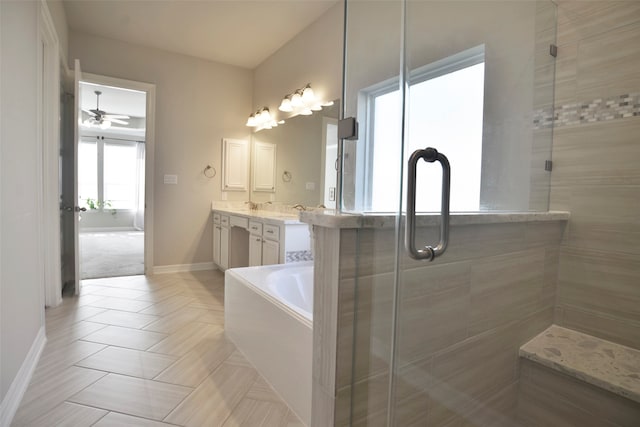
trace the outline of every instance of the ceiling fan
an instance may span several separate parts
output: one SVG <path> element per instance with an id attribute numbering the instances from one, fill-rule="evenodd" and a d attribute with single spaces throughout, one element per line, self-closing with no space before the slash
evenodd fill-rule
<path id="1" fill-rule="evenodd" d="M 108 114 L 104 111 L 99 109 L 99 97 L 103 92 L 95 90 L 94 92 L 97 98 L 96 104 L 96 108 L 89 110 L 84 109 L 82 110 L 90 116 L 90 117 L 83 122 L 84 126 L 98 127 L 102 129 L 105 129 L 110 127 L 112 123 L 115 123 L 125 125 L 129 123 L 121 119 L 129 119 L 130 117 L 126 115 L 122 115 Z"/>

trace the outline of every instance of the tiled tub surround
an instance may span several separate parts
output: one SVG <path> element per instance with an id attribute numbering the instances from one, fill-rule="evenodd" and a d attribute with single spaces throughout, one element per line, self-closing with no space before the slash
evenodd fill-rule
<path id="1" fill-rule="evenodd" d="M 284 265 L 276 265 L 231 269 L 225 272 L 225 331 L 228 337 L 306 425 L 310 425 L 311 409 L 311 373 L 312 351 L 313 262 Z"/>
<path id="2" fill-rule="evenodd" d="M 449 248 L 446 254 L 432 263 L 414 261 L 402 254 L 401 324 L 398 340 L 400 358 L 395 425 L 412 425 L 417 422 L 431 426 L 463 425 L 469 419 L 476 425 L 513 426 L 517 404 L 519 347 L 553 323 L 559 243 L 568 217 L 567 213 L 523 213 L 453 215 Z M 373 215 L 335 215 L 302 213 L 301 220 L 314 224 L 315 239 L 314 346 L 312 426 L 385 425 L 386 413 L 395 254 L 394 217 Z M 418 221 L 418 241 L 436 241 L 438 234 L 437 217 L 420 217 Z"/>

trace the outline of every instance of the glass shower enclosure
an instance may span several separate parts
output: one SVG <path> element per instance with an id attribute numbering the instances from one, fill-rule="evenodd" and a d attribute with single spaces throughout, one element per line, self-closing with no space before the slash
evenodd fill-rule
<path id="1" fill-rule="evenodd" d="M 345 5 L 345 47 L 343 117 L 355 117 L 358 123 L 358 137 L 341 141 L 341 211 L 380 218 L 381 227 L 359 229 L 353 233 L 354 262 L 347 279 L 353 284 L 343 312 L 349 319 L 345 328 L 349 350 L 340 356 L 348 368 L 338 371 L 336 425 L 371 426 L 516 426 L 517 347 L 552 316 L 553 305 L 543 277 L 530 277 L 520 272 L 545 268 L 545 252 L 539 248 L 533 228 L 500 220 L 499 213 L 548 211 L 549 202 L 555 62 L 556 10 L 551 1 L 347 1 Z M 408 233 L 419 248 L 437 245 L 442 234 L 442 200 L 449 199 L 452 220 L 457 217 L 445 253 L 432 261 L 413 259 L 406 243 L 407 201 L 416 203 L 415 234 Z M 410 154 L 429 147 L 446 156 L 450 165 L 450 197 L 443 198 L 443 166 L 417 157 L 414 189 L 410 184 Z"/>

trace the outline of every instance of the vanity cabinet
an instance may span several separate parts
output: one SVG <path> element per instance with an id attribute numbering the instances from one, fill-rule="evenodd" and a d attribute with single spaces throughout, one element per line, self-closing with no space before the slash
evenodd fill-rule
<path id="1" fill-rule="evenodd" d="M 258 192 L 275 192 L 276 164 L 276 145 L 274 144 L 262 142 L 255 142 L 253 153 L 253 191 Z"/>
<path id="2" fill-rule="evenodd" d="M 295 216 L 264 211 L 252 212 L 220 209 L 213 209 L 213 263 L 222 270 L 229 268 L 278 264 L 282 264 L 290 262 L 311 260 L 310 238 L 308 225 L 299 222 Z"/>
<path id="3" fill-rule="evenodd" d="M 266 224 L 256 221 L 249 221 L 250 240 L 249 245 L 249 266 L 269 265 L 280 263 L 280 246 L 279 242 L 280 234 L 280 227 L 272 224 Z"/>
<path id="4" fill-rule="evenodd" d="M 229 265 L 229 217 L 214 212 L 213 219 L 213 224 L 214 228 L 213 237 L 213 259 L 214 263 L 223 269 L 227 269 Z"/>

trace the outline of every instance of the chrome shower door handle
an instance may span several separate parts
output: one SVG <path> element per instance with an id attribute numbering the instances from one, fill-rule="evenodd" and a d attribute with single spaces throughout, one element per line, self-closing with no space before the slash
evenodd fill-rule
<path id="1" fill-rule="evenodd" d="M 427 148 L 422 150 L 417 150 L 409 157 L 408 166 L 407 201 L 405 232 L 405 247 L 409 254 L 414 259 L 431 261 L 445 252 L 448 244 L 449 234 L 450 172 L 450 165 L 447 157 L 433 148 Z M 439 161 L 443 170 L 441 209 L 440 240 L 435 247 L 429 246 L 425 246 L 423 250 L 417 248 L 415 242 L 416 218 L 415 204 L 416 200 L 416 179 L 417 165 L 420 158 L 430 163 Z"/>

